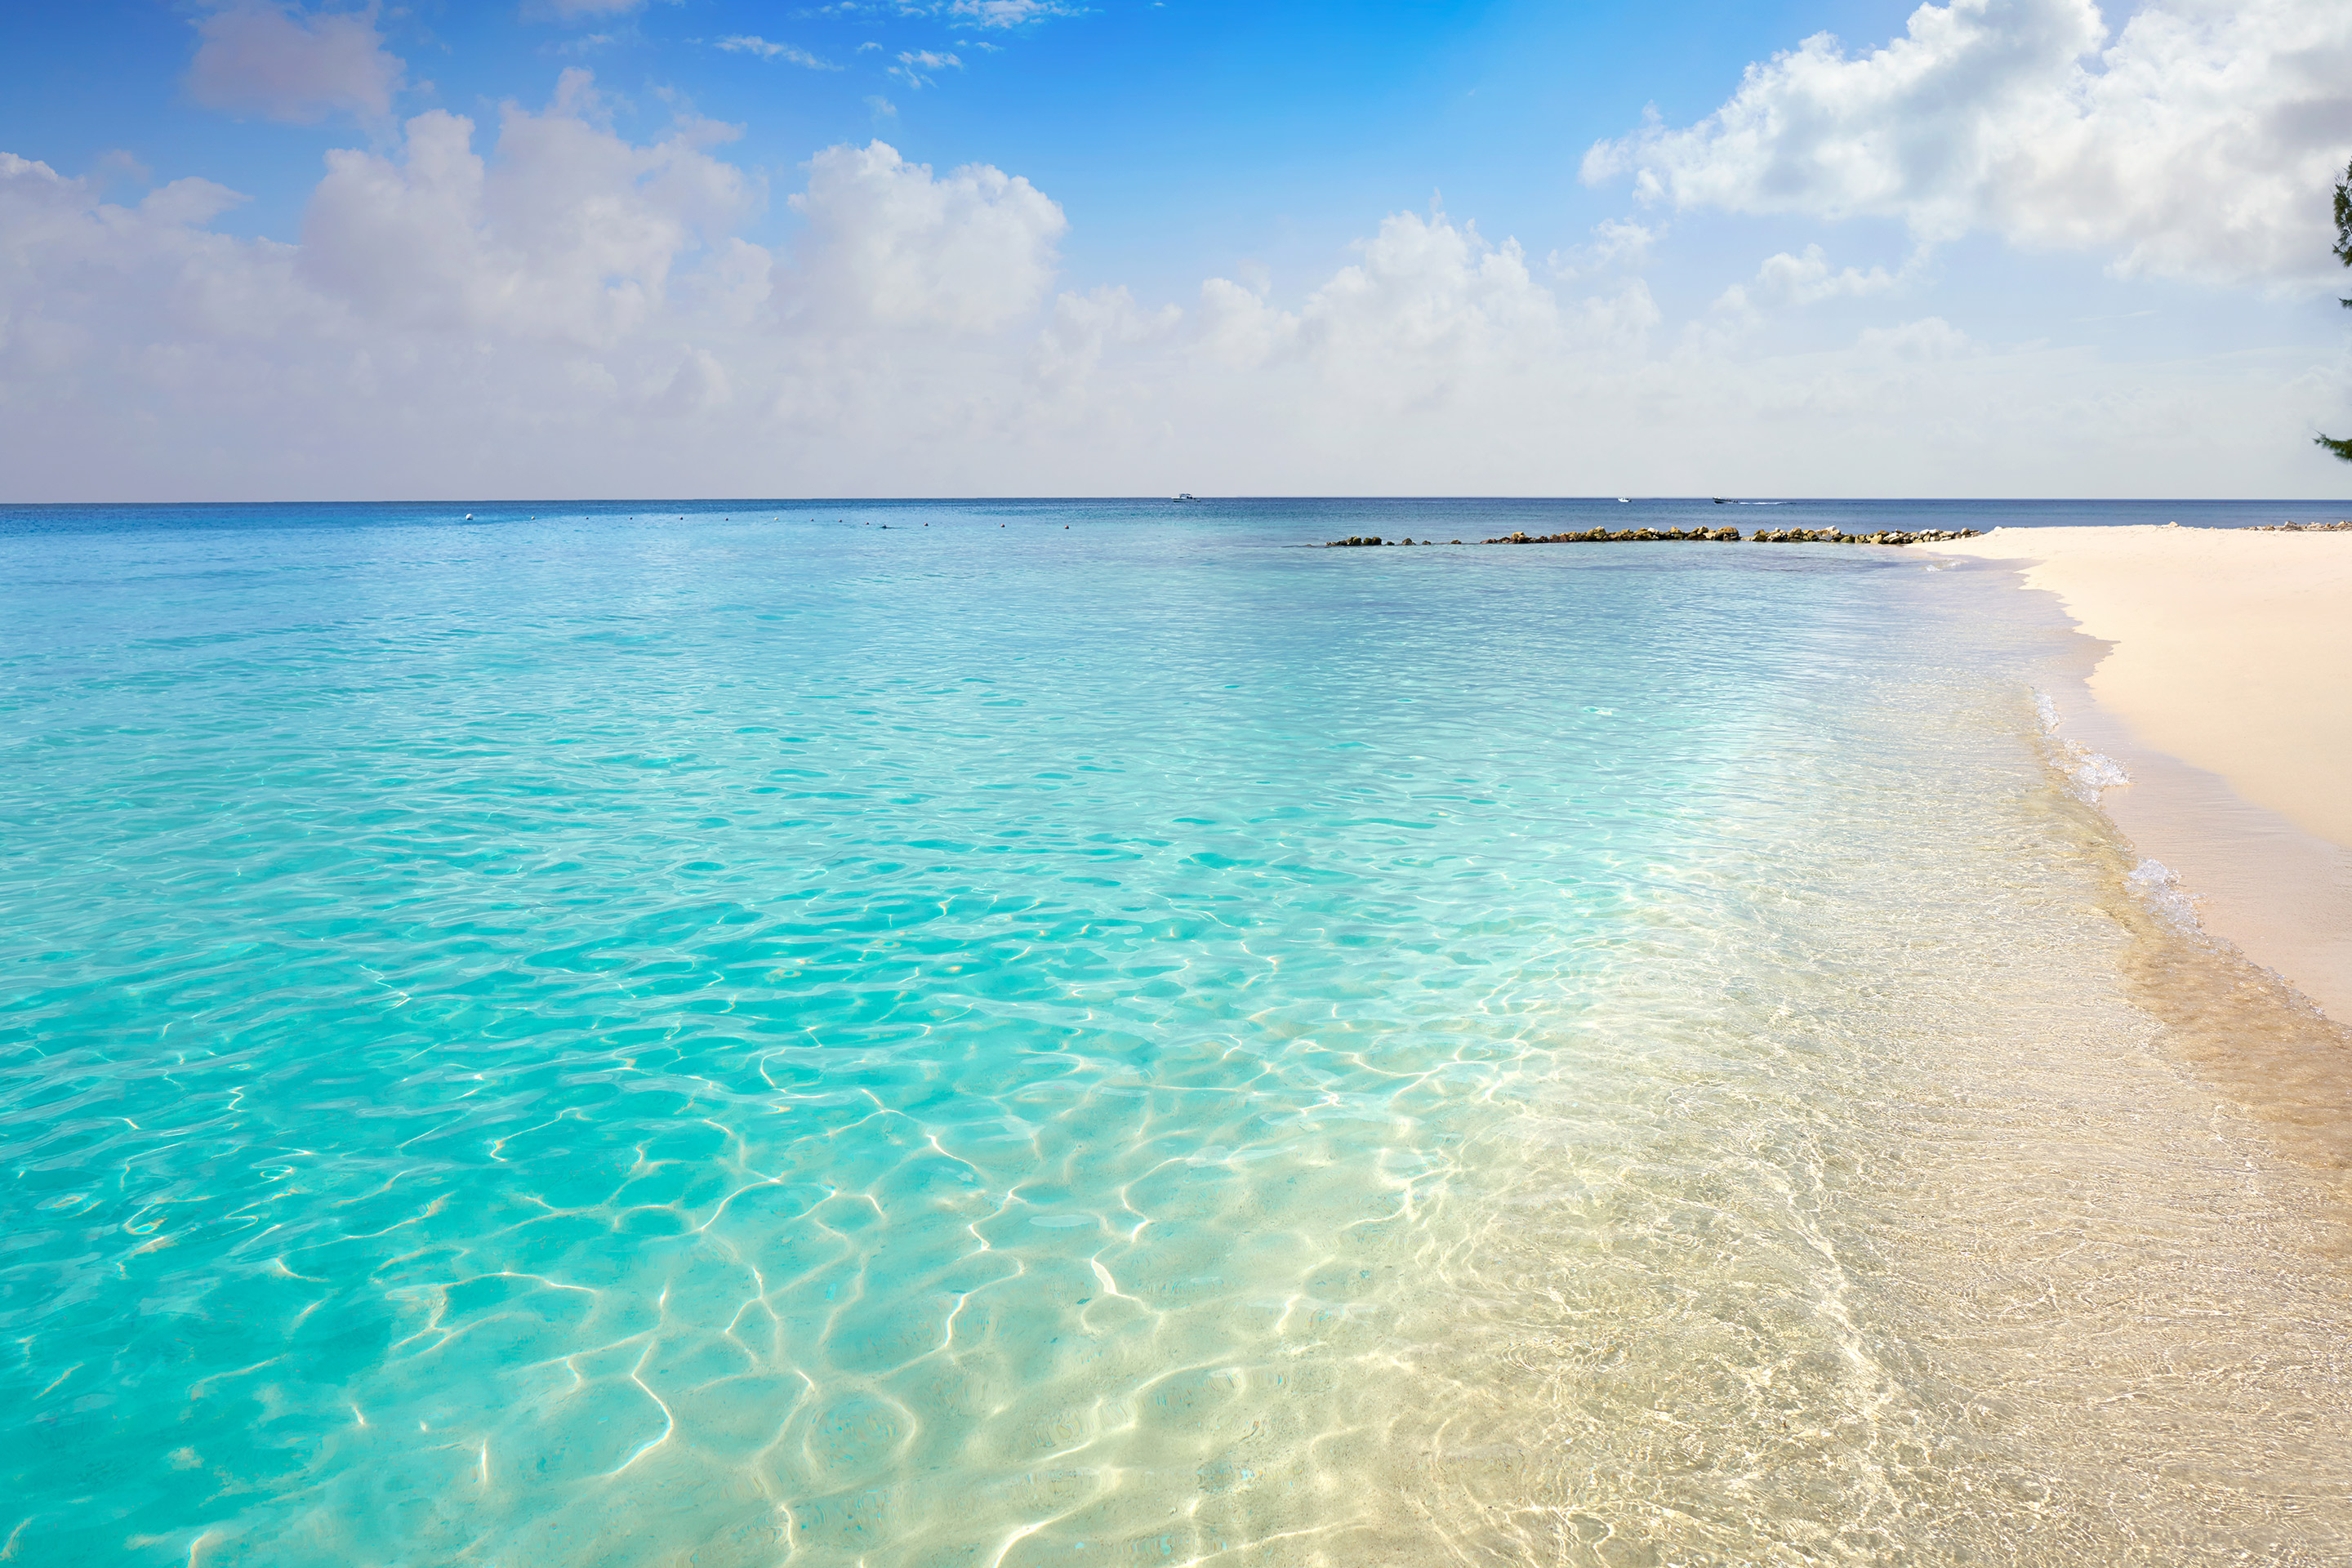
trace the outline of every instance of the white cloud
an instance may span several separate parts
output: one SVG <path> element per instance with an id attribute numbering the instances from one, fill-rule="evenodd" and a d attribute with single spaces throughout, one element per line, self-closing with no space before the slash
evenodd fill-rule
<path id="1" fill-rule="evenodd" d="M 1564 303 L 1533 278 L 1517 242 L 1489 243 L 1470 225 L 1456 226 L 1445 216 L 1401 214 L 1390 216 L 1360 248 L 1361 261 L 1339 269 L 1293 313 L 1273 307 L 1259 292 L 1222 279 L 1202 285 L 1201 347 L 1207 358 L 1237 370 L 1291 362 L 1308 366 L 1327 384 L 1400 406 L 1451 398 L 1491 377 L 1505 379 L 1605 352 L 1637 353 L 1659 317 L 1647 288 L 1636 278 L 1616 292 Z"/>
<path id="2" fill-rule="evenodd" d="M 639 8 L 646 0 L 545 0 L 546 9 L 553 15 L 566 20 L 585 16 L 597 16 L 626 14 Z"/>
<path id="3" fill-rule="evenodd" d="M 685 273 L 673 288 L 670 296 L 684 307 L 677 314 L 689 317 L 700 315 L 740 331 L 770 325 L 769 308 L 775 293 L 778 263 L 772 251 L 735 236 L 716 244 L 702 265 Z"/>
<path id="4" fill-rule="evenodd" d="M 472 149 L 473 122 L 437 110 L 410 120 L 397 157 L 353 150 L 332 152 L 304 222 L 301 270 L 317 287 L 364 317 L 420 327 L 465 329 L 600 344 L 625 337 L 658 308 L 673 265 L 749 208 L 754 195 L 741 172 L 703 151 L 712 129 L 693 125 L 652 146 L 633 146 L 593 122 L 596 107 L 587 72 L 565 70 L 553 106 L 538 115 L 509 105 L 502 117 L 495 167 Z"/>
<path id="5" fill-rule="evenodd" d="M 1592 243 L 1563 251 L 1556 251 L 1547 258 L 1547 266 L 1557 275 L 1570 277 L 1618 268 L 1635 269 L 1643 265 L 1663 231 L 1627 220 L 1608 219 L 1594 226 Z"/>
<path id="6" fill-rule="evenodd" d="M 103 203 L 92 184 L 64 178 L 43 163 L 0 153 L 0 418 L 13 447 L 0 466 L 27 475 L 19 465 L 53 441 L 52 457 L 80 463 L 105 443 L 82 424 L 113 408 L 125 437 L 136 439 L 146 399 L 169 406 L 202 390 L 204 376 L 190 374 L 201 361 L 241 358 L 253 348 L 301 343 L 322 324 L 293 275 L 293 247 L 211 235 L 202 226 L 244 198 L 201 178 L 173 182 L 131 208 Z"/>
<path id="7" fill-rule="evenodd" d="M 1939 317 L 1929 317 L 1887 328 L 1869 328 L 1861 332 L 1857 344 L 1864 352 L 1903 361 L 1931 361 L 1955 358 L 1976 352 L 1978 346 L 1964 333 Z"/>
<path id="8" fill-rule="evenodd" d="M 837 70 L 843 68 L 794 46 L 768 40 L 761 37 L 738 35 L 719 40 L 715 47 L 725 51 L 751 54 L 765 59 L 780 59 L 813 69 Z"/>
<path id="9" fill-rule="evenodd" d="M 200 42 L 186 78 L 188 94 L 199 105 L 237 114 L 253 113 L 278 121 L 310 124 L 338 111 L 377 120 L 387 115 L 404 74 L 404 62 L 384 48 L 373 9 L 326 13 L 255 0 L 241 0 L 195 19 Z"/>
<path id="10" fill-rule="evenodd" d="M 1078 15 L 1077 9 L 1056 4 L 1052 0 L 953 0 L 948 9 L 950 15 L 970 18 L 977 26 L 993 27 L 1011 27 L 1031 21 L 1048 17 Z"/>
<path id="11" fill-rule="evenodd" d="M 37 163 L 0 154 L 0 468 L 13 499 L 121 496 L 1297 492 L 2312 493 L 2336 472 L 2300 437 L 2352 416 L 2333 338 L 2305 349 L 2111 363 L 2084 350 L 2000 347 L 1911 302 L 1906 271 L 1839 266 L 1811 248 L 1773 256 L 1743 288 L 1791 307 L 1786 334 L 1685 333 L 1633 274 L 1575 286 L 1533 273 L 1520 247 L 1441 215 L 1394 215 L 1306 288 L 1279 296 L 1263 268 L 1205 282 L 1189 311 L 1108 282 L 1055 289 L 1064 213 L 1030 183 L 982 164 L 937 174 L 879 142 L 819 153 L 792 204 L 803 227 L 780 249 L 744 237 L 763 192 L 724 154 L 723 129 L 688 121 L 643 142 L 614 132 L 584 73 L 568 73 L 545 108 L 504 110 L 492 128 L 442 111 L 416 116 L 381 145 L 337 152 L 311 197 L 300 245 L 231 237 L 206 226 L 240 198 L 218 184 L 184 179 L 129 205 Z M 1597 246 L 1633 256 L 1646 241 L 1605 230 Z M 1828 321 L 1796 309 L 1811 298 L 1851 305 Z"/>
<path id="12" fill-rule="evenodd" d="M 808 188 L 790 202 L 810 223 L 803 266 L 813 289 L 827 307 L 885 327 L 992 331 L 1035 309 L 1056 266 L 1055 248 L 1067 224 L 1060 207 L 1025 181 L 985 165 L 969 165 L 935 179 L 929 165 L 909 164 L 890 145 L 877 142 L 865 148 L 834 147 L 811 161 Z"/>
<path id="13" fill-rule="evenodd" d="M 693 347 L 686 350 L 677 366 L 652 403 L 655 412 L 670 416 L 708 416 L 726 406 L 733 398 L 731 379 L 718 358 L 708 348 Z"/>
<path id="14" fill-rule="evenodd" d="M 1822 247 L 1809 244 L 1801 254 L 1778 253 L 1765 259 L 1753 281 L 1730 286 L 1717 298 L 1712 309 L 1719 315 L 1751 326 L 1759 322 L 1765 309 L 1801 308 L 1834 299 L 1858 299 L 1894 290 L 1902 285 L 1920 258 L 1898 274 L 1875 267 L 1866 271 L 1851 267 L 1833 271 Z"/>
<path id="15" fill-rule="evenodd" d="M 2324 236 L 2326 191 L 2352 150 L 2352 6 L 2322 0 L 2155 0 L 2112 36 L 2092 0 L 1957 0 L 1916 10 L 1902 38 L 1856 56 L 1823 34 L 1748 70 L 1738 92 L 1708 118 L 1680 131 L 1656 124 L 1591 150 L 1583 165 L 1589 183 L 1633 174 L 1638 195 L 1743 212 L 1896 217 L 1930 243 L 1985 228 L 2025 247 L 2105 252 L 2116 271 L 2293 288 L 2315 284 L 2333 269 Z"/>
<path id="16" fill-rule="evenodd" d="M 1875 266 L 1865 272 L 1850 266 L 1833 272 L 1820 245 L 1809 245 L 1800 256 L 1782 252 L 1767 258 L 1759 268 L 1754 292 L 1767 302 L 1803 306 L 1835 298 L 1857 298 L 1890 290 L 1897 286 L 1899 278 Z"/>
<path id="17" fill-rule="evenodd" d="M 1558 305 L 1550 291 L 1533 282 L 1517 243 L 1486 244 L 1472 226 L 1457 227 L 1442 216 L 1429 220 L 1404 213 L 1389 217 L 1362 249 L 1363 262 L 1343 268 L 1310 297 L 1300 315 L 1298 332 L 1310 352 L 1340 374 L 1391 373 L 1409 363 L 1427 375 L 1458 373 L 1505 354 L 1531 338 L 1549 339 L 1559 329 Z"/>
<path id="18" fill-rule="evenodd" d="M 1039 381 L 1058 389 L 1072 390 L 1091 379 L 1107 350 L 1147 342 L 1173 332 L 1183 315 L 1173 304 L 1150 312 L 1139 306 L 1127 288 L 1102 286 L 1084 294 L 1066 292 L 1058 295 L 1051 317 L 1039 337 L 1034 363 Z"/>
<path id="19" fill-rule="evenodd" d="M 898 63 L 889 68 L 888 74 L 904 79 L 913 88 L 919 89 L 934 84 L 933 72 L 946 68 L 962 69 L 963 65 L 960 58 L 952 53 L 922 50 L 899 52 L 897 58 Z"/>

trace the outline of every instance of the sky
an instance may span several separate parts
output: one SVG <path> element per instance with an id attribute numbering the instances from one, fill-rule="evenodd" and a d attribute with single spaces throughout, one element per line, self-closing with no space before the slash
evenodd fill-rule
<path id="1" fill-rule="evenodd" d="M 2346 497 L 2352 473 L 2311 443 L 2352 429 L 2352 277 L 2331 254 L 2330 190 L 2352 159 L 2352 7 L 2338 0 L 2165 0 L 2106 10 L 2083 0 L 1593 4 L 1227 4 L 1199 0 L 508 1 L 488 5 L 0 1 L 0 500 L 1243 494 Z"/>

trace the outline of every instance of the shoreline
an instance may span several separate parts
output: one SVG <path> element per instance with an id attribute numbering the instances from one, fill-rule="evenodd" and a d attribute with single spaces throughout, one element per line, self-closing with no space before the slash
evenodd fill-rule
<path id="1" fill-rule="evenodd" d="M 2352 762 L 2352 700 L 2334 689 L 2351 663 L 2352 533 L 2137 526 L 1997 529 L 1976 539 L 1929 544 L 1932 552 L 2017 570 L 2021 588 L 2049 594 L 2084 636 L 2103 644 L 2074 700 L 2059 704 L 2059 737 L 2114 759 L 2127 780 L 2098 790 L 2098 804 L 2138 854 L 2175 874 L 2206 931 L 2284 978 L 2333 1019 L 2352 1022 L 2352 793 L 2342 786 Z"/>

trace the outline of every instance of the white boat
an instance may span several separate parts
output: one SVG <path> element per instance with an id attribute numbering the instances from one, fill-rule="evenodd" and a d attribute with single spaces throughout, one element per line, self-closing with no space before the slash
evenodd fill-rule
<path id="1" fill-rule="evenodd" d="M 1198 499 L 1190 492 L 1183 492 L 1171 497 L 1171 501 L 1178 502 L 1194 502 Z"/>

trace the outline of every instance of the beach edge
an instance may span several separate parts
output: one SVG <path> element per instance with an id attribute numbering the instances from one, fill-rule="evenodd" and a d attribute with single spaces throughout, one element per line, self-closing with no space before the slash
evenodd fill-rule
<path id="1" fill-rule="evenodd" d="M 2187 895 L 2204 931 L 2286 982 L 2335 1021 L 2352 1021 L 2352 804 L 2328 784 L 2352 768 L 2352 708 L 2330 686 L 2352 663 L 2352 630 L 2329 603 L 2352 594 L 2352 535 L 2157 526 L 1996 529 L 1977 539 L 1916 546 L 1939 557 L 2012 573 L 2021 590 L 2050 595 L 2079 633 L 2104 645 L 2074 689 L 2049 692 L 2056 738 L 2114 766 L 2093 772 L 2095 802 L 2135 851 Z"/>

